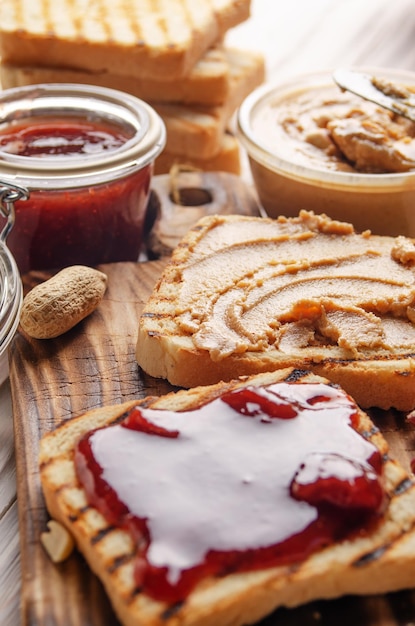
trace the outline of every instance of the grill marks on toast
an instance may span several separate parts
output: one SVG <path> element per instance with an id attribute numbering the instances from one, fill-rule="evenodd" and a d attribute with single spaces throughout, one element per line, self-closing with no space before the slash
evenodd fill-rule
<path id="1" fill-rule="evenodd" d="M 371 362 L 375 361 L 380 362 L 387 362 L 391 360 L 389 352 L 384 354 L 377 354 L 365 355 L 363 354 L 359 356 L 359 361 L 364 362 Z M 327 363 L 340 364 L 347 364 L 355 361 L 356 359 L 352 357 L 348 358 L 342 358 L 328 357 L 324 359 Z M 404 361 L 408 359 L 415 359 L 415 354 L 412 350 L 401 354 L 393 354 L 393 361 Z M 408 371 L 397 371 L 395 372 L 401 376 L 409 376 L 412 374 Z"/>
<path id="2" fill-rule="evenodd" d="M 112 532 L 115 530 L 115 526 L 108 526 L 106 527 L 101 529 L 93 536 L 92 536 L 90 540 L 92 545 L 96 544 L 103 540 L 105 538 Z"/>
<path id="3" fill-rule="evenodd" d="M 370 430 L 361 432 L 362 436 L 363 436 L 367 439 L 369 439 L 380 432 L 379 428 L 376 426 L 374 424 Z"/>
<path id="4" fill-rule="evenodd" d="M 403 494 L 409 490 L 414 487 L 414 480 L 413 482 L 410 478 L 406 478 L 403 480 L 398 484 L 396 486 L 393 491 L 393 496 L 397 497 L 398 496 L 402 494 Z"/>
<path id="5" fill-rule="evenodd" d="M 392 549 L 401 538 L 399 535 L 393 542 L 387 542 L 383 545 L 376 548 L 375 549 L 363 554 L 358 558 L 353 561 L 352 566 L 358 568 L 375 562 L 385 556 L 388 550 Z M 404 477 L 403 479 L 397 482 L 394 486 L 390 488 L 390 500 L 389 507 L 393 500 L 397 499 L 407 493 L 411 490 L 415 490 L 415 481 L 408 477 Z M 383 454 L 383 461 L 384 465 L 390 460 L 388 454 Z M 412 531 L 415 527 L 415 522 L 411 526 Z M 402 536 L 405 534 L 402 531 Z"/>
<path id="6" fill-rule="evenodd" d="M 123 2 L 122 7 L 126 19 L 126 23 L 130 26 L 133 39 L 137 45 L 144 46 L 151 42 L 161 46 L 165 45 L 169 48 L 173 48 L 178 46 L 177 38 L 179 33 L 185 31 L 190 27 L 190 31 L 194 32 L 195 28 L 192 16 L 186 3 L 181 3 L 175 6 L 174 20 L 168 18 L 168 12 L 166 15 L 166 3 L 161 0 L 141 0 L 140 4 Z M 175 22 L 176 29 L 171 27 L 171 22 Z M 129 19 L 132 13 L 134 20 Z"/>
<path id="7" fill-rule="evenodd" d="M 106 523 L 99 513 L 96 517 L 102 519 L 103 526 L 93 530 L 88 522 L 88 513 L 94 511 L 93 507 L 87 505 L 82 507 L 77 511 L 72 511 L 67 517 L 75 527 L 80 525 L 89 527 L 90 533 L 87 539 L 92 547 L 102 544 L 106 541 L 108 545 L 116 536 L 120 550 L 106 558 L 105 568 L 109 575 L 116 575 L 118 571 L 127 566 L 131 566 L 136 554 L 132 541 L 126 532 Z M 359 568 L 379 560 L 400 539 L 398 538 L 377 547 L 373 550 L 364 553 L 352 562 L 353 567 Z M 398 480 L 397 484 L 390 488 L 390 498 L 396 500 L 403 496 L 411 490 L 415 490 L 415 484 L 410 478 L 406 477 L 402 480 Z M 55 491 L 54 496 L 66 501 L 65 492 L 75 487 L 79 489 L 79 483 L 59 486 Z M 169 619 L 179 611 L 184 603 L 179 603 L 163 611 L 163 620 Z M 131 577 L 131 587 L 128 592 L 129 601 L 132 601 L 134 597 L 141 593 L 141 589 L 137 587 Z M 287 567 L 298 573 L 302 567 L 302 563 Z M 388 458 L 385 454 L 384 463 L 388 463 Z M 59 459 L 56 459 L 55 463 L 59 464 Z M 377 436 L 377 429 L 374 429 L 375 433 Z"/>
<path id="8" fill-rule="evenodd" d="M 353 562 L 353 567 L 361 567 L 374 562 L 379 559 L 384 555 L 387 550 L 388 546 L 384 545 L 368 553 L 363 555 Z"/>
<path id="9" fill-rule="evenodd" d="M 31 0 L 33 12 L 29 14 L 24 2 L 11 2 L 8 8 L 9 21 L 13 20 L 15 24 L 30 31 L 33 18 L 38 30 L 50 37 L 59 37 L 69 35 L 75 39 L 91 39 L 128 44 L 133 43 L 139 46 L 144 46 L 153 43 L 158 46 L 178 47 L 180 40 L 185 41 L 185 32 L 195 33 L 203 25 L 195 11 L 191 11 L 188 0 L 174 2 L 174 16 L 171 8 L 164 0 L 141 0 L 137 2 L 94 0 L 57 0 L 39 3 Z M 61 16 L 65 15 L 65 28 Z M 207 17 L 205 12 L 203 19 Z"/>
<path id="10" fill-rule="evenodd" d="M 161 619 L 162 620 L 167 622 L 177 614 L 183 606 L 185 602 L 178 602 L 167 609 L 161 613 L 160 617 Z"/>
<path id="11" fill-rule="evenodd" d="M 106 522 L 105 518 L 98 513 L 91 505 L 80 506 L 78 509 L 73 507 L 71 491 L 75 489 L 80 491 L 79 483 L 75 482 L 59 487 L 55 492 L 55 497 L 60 498 L 65 506 L 65 519 L 62 523 L 69 522 L 74 528 L 78 528 L 80 535 L 84 536 L 90 548 L 100 553 L 103 566 L 111 577 L 123 576 L 122 571 L 129 567 L 133 568 L 133 562 L 136 552 L 135 545 L 129 534 Z M 124 591 L 130 602 L 141 591 L 135 584 L 133 576 L 128 576 L 129 582 L 128 587 Z M 59 459 L 56 459 L 56 465 L 59 466 Z M 59 468 L 55 466 L 54 471 L 59 471 Z"/>
<path id="12" fill-rule="evenodd" d="M 298 382 L 305 378 L 310 374 L 307 370 L 295 369 L 284 379 L 284 381 L 289 383 Z"/>
<path id="13" fill-rule="evenodd" d="M 131 559 L 135 557 L 135 552 L 132 552 L 128 554 L 120 555 L 119 557 L 115 557 L 112 565 L 106 568 L 109 573 L 115 572 L 119 568 L 123 566 L 127 563 L 131 561 Z M 136 587 L 133 592 L 133 595 L 138 595 L 136 594 L 141 593 L 141 589 L 138 587 Z"/>
<path id="14" fill-rule="evenodd" d="M 45 64 L 83 69 L 129 72 L 136 76 L 151 76 L 155 71 L 166 79 L 171 80 L 186 75 L 207 49 L 222 38 L 228 29 L 249 18 L 250 0 L 226 0 L 219 2 L 208 0 L 96 0 L 56 0 L 47 2 L 43 0 L 1 0 L 0 11 L 1 55 L 6 62 Z"/>

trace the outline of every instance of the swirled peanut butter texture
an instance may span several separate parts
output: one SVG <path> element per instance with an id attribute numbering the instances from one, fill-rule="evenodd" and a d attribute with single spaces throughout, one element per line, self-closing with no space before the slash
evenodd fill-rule
<path id="1" fill-rule="evenodd" d="M 415 124 L 407 119 L 351 94 L 343 93 L 336 87 L 322 87 L 292 95 L 283 100 L 268 103 L 267 107 L 263 107 L 253 122 L 255 132 L 269 149 L 289 161 L 303 165 L 337 171 L 371 173 L 389 173 L 410 171 L 415 169 Z"/>
<path id="2" fill-rule="evenodd" d="M 415 344 L 415 246 L 411 239 L 373 236 L 369 232 L 357 235 L 351 225 L 303 211 L 297 218 L 280 218 L 276 220 L 235 216 L 202 219 L 193 231 L 191 243 L 176 250 L 172 263 L 162 279 L 155 296 L 162 305 L 163 317 L 161 322 L 161 309 L 150 300 L 144 312 L 151 333 L 151 319 L 156 316 L 164 334 L 174 341 L 174 334 L 187 343 L 187 348 L 208 352 L 213 362 L 235 354 L 278 351 L 287 355 L 302 355 L 315 362 L 325 358 L 355 358 L 392 353 L 412 353 Z"/>

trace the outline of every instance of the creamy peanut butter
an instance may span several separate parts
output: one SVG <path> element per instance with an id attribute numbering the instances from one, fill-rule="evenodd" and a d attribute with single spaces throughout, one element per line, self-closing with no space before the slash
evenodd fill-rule
<path id="1" fill-rule="evenodd" d="M 254 131 L 271 152 L 275 152 L 285 159 L 299 164 L 346 172 L 379 173 L 406 172 L 415 169 L 415 124 L 404 118 L 349 93 L 342 93 L 337 86 L 316 88 L 311 91 L 304 91 L 281 100 L 268 102 L 252 122 Z"/>
<path id="2" fill-rule="evenodd" d="M 180 285 L 175 318 L 181 331 L 190 336 L 196 348 L 209 351 L 212 360 L 220 360 L 231 354 L 278 349 L 288 355 L 306 351 L 315 359 L 325 347 L 335 347 L 351 356 L 367 355 L 374 351 L 412 349 L 415 343 L 415 245 L 411 239 L 372 236 L 368 231 L 358 235 L 350 224 L 334 221 L 323 215 L 302 211 L 298 218 L 273 220 L 237 217 L 217 218 L 194 246 L 186 263 L 180 266 L 178 280 Z"/>

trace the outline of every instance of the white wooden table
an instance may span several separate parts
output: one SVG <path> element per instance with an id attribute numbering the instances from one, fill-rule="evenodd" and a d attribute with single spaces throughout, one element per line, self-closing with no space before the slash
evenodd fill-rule
<path id="1" fill-rule="evenodd" d="M 286 2 L 279 0 L 252 0 L 252 18 L 228 34 L 228 44 L 256 49 L 265 55 L 268 81 L 273 82 L 286 77 L 310 71 L 326 70 L 342 66 L 361 65 L 415 70 L 415 0 L 316 0 L 293 0 Z M 19 545 L 17 515 L 16 481 L 14 455 L 12 410 L 8 380 L 4 380 L 4 372 L 0 372 L 0 626 L 16 626 L 20 625 L 19 606 L 20 582 Z"/>

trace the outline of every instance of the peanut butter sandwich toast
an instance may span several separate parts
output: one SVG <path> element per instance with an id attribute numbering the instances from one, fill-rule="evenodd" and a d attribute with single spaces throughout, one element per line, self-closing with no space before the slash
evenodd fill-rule
<path id="1" fill-rule="evenodd" d="M 326 216 L 303 211 L 295 218 L 269 219 L 239 216 L 212 216 L 202 219 L 185 236 L 177 247 L 140 316 L 136 354 L 138 364 L 151 376 L 165 378 L 175 385 L 186 388 L 287 367 L 311 370 L 341 385 L 363 407 L 397 408 L 403 412 L 415 407 L 415 244 L 409 239 L 356 233 L 352 225 L 331 220 Z"/>

